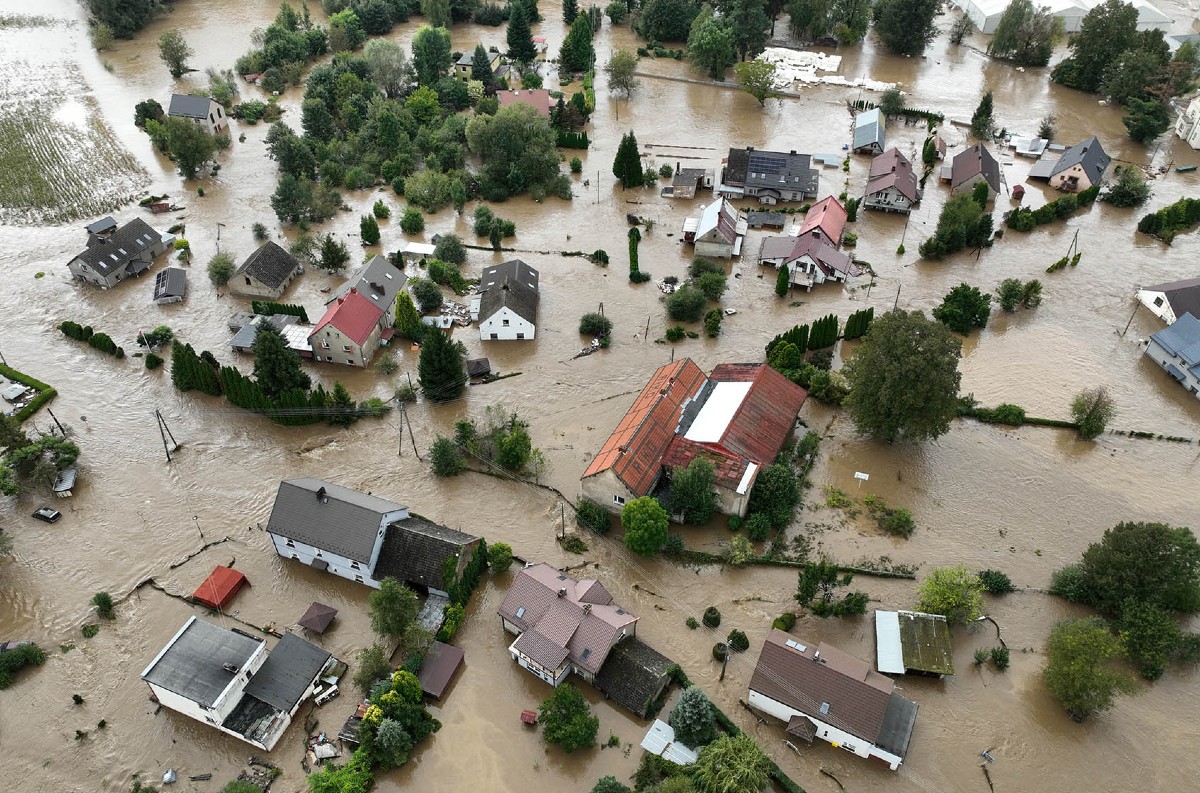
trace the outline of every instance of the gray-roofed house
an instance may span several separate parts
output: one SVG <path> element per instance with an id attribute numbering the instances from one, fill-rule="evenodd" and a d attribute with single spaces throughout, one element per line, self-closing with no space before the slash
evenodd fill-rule
<path id="1" fill-rule="evenodd" d="M 539 272 L 520 260 L 512 260 L 483 269 L 480 285 L 479 331 L 481 340 L 530 340 L 535 338 L 539 297 Z"/>
<path id="2" fill-rule="evenodd" d="M 739 217 L 738 212 L 729 201 L 723 198 L 719 198 L 702 209 L 698 217 L 686 219 L 683 229 L 684 242 L 694 243 L 696 256 L 722 258 L 726 259 L 740 255 L 742 242 L 747 230 L 747 222 Z"/>
<path id="3" fill-rule="evenodd" d="M 402 270 L 393 265 L 383 256 L 375 255 L 335 290 L 329 299 L 324 302 L 327 306 L 353 289 L 366 297 L 375 305 L 379 306 L 383 313 L 378 321 L 381 329 L 393 327 L 394 323 L 394 304 L 399 292 L 405 288 L 407 277 Z"/>
<path id="4" fill-rule="evenodd" d="M 676 168 L 673 177 L 669 195 L 673 198 L 690 199 L 695 198 L 697 191 L 703 188 L 711 190 L 713 185 L 713 174 L 712 170 L 697 168 Z"/>
<path id="5" fill-rule="evenodd" d="M 480 538 L 433 523 L 419 516 L 410 514 L 407 518 L 395 521 L 388 526 L 374 568 L 373 576 L 377 581 L 389 576 L 404 583 L 421 587 L 433 594 L 448 596 L 448 589 L 453 583 L 445 580 L 448 560 L 454 560 L 454 583 L 460 579 L 465 568 L 480 545 Z"/>
<path id="6" fill-rule="evenodd" d="M 810 231 L 798 237 L 786 236 L 773 236 L 764 238 L 759 253 L 759 264 L 771 265 L 778 269 L 786 266 L 790 271 L 789 284 L 810 290 L 815 285 L 830 281 L 846 283 L 850 278 L 860 276 L 863 271 L 849 255 L 831 246 L 815 232 Z"/>
<path id="7" fill-rule="evenodd" d="M 638 637 L 634 636 L 618 643 L 612 650 L 594 681 L 596 686 L 605 696 L 642 718 L 647 717 L 669 682 L 668 671 L 673 662 L 643 642 Z"/>
<path id="8" fill-rule="evenodd" d="M 113 233 L 117 228 L 117 223 L 115 219 L 110 216 L 106 216 L 86 226 L 85 229 L 89 235 L 93 234 L 101 237 Z"/>
<path id="9" fill-rule="evenodd" d="M 594 579 L 576 580 L 544 563 L 526 566 L 515 577 L 499 609 L 503 628 L 517 637 L 510 645 L 509 652 L 516 663 L 556 688 L 572 672 L 590 682 L 594 681 L 615 645 L 627 638 L 635 635 L 638 618 L 618 605 L 600 582 Z"/>
<path id="10" fill-rule="evenodd" d="M 771 211 L 751 211 L 747 213 L 747 224 L 749 228 L 758 229 L 767 228 L 781 230 L 786 226 L 786 216 L 784 213 Z"/>
<path id="11" fill-rule="evenodd" d="M 970 192 L 976 183 L 983 181 L 989 186 L 989 201 L 999 194 L 1001 187 L 1001 174 L 999 164 L 990 151 L 979 142 L 953 156 L 950 168 L 951 189 L 956 192 L 963 190 Z"/>
<path id="12" fill-rule="evenodd" d="M 816 647 L 796 640 L 781 630 L 772 630 L 765 642 L 749 685 L 748 704 L 753 708 L 783 721 L 787 734 L 809 741 L 819 738 L 861 757 L 878 759 L 895 771 L 901 765 L 908 750 L 918 711 L 918 705 L 896 693 L 894 681 L 872 669 L 868 663 L 825 644 Z"/>
<path id="13" fill-rule="evenodd" d="M 279 298 L 303 268 L 297 259 L 273 241 L 268 241 L 249 256 L 245 261 L 234 273 L 229 282 L 230 291 L 237 295 L 275 300 Z"/>
<path id="14" fill-rule="evenodd" d="M 1168 325 L 1172 324 L 1185 313 L 1189 313 L 1196 317 L 1200 317 L 1200 277 L 1148 286 L 1138 290 L 1136 298 Z"/>
<path id="15" fill-rule="evenodd" d="M 1050 170 L 1049 181 L 1050 186 L 1056 189 L 1069 192 L 1077 192 L 1101 184 L 1111 160 L 1104 150 L 1098 138 L 1092 137 L 1067 149 Z"/>
<path id="16" fill-rule="evenodd" d="M 313 350 L 308 337 L 312 327 L 301 323 L 299 317 L 292 315 L 272 314 L 274 315 L 253 315 L 239 326 L 229 343 L 231 348 L 238 352 L 249 353 L 253 351 L 253 345 L 259 329 L 263 323 L 269 322 L 283 335 L 286 345 L 303 358 L 309 359 L 313 357 Z"/>
<path id="17" fill-rule="evenodd" d="M 186 271 L 181 268 L 169 267 L 162 270 L 156 274 L 153 295 L 153 302 L 160 305 L 169 303 L 182 302 L 186 295 L 187 287 L 187 280 Z"/>
<path id="18" fill-rule="evenodd" d="M 854 118 L 854 124 L 852 150 L 857 153 L 881 154 L 884 150 L 885 128 L 885 119 L 879 107 L 858 113 Z"/>
<path id="19" fill-rule="evenodd" d="M 1151 335 L 1145 354 L 1153 360 L 1196 397 L 1200 400 L 1200 320 L 1190 313 L 1184 313 L 1172 325 Z"/>
<path id="20" fill-rule="evenodd" d="M 90 233 L 87 244 L 87 249 L 69 261 L 68 268 L 74 278 L 94 284 L 106 289 L 112 287 L 129 276 L 139 275 L 149 269 L 155 257 L 165 252 L 175 239 L 172 235 L 159 233 L 140 218 L 134 218 L 107 237 L 103 237 Z"/>
<path id="21" fill-rule="evenodd" d="M 758 150 L 748 147 L 744 149 L 730 149 L 723 167 L 719 191 L 722 196 L 729 198 L 757 198 L 762 205 L 772 205 L 786 201 L 802 201 L 817 198 L 819 186 L 819 171 L 811 167 L 811 156 L 791 151 L 787 153 Z"/>
<path id="22" fill-rule="evenodd" d="M 864 196 L 864 205 L 868 208 L 885 211 L 892 211 L 908 214 L 921 199 L 922 193 L 910 161 L 897 148 L 893 147 L 872 160 L 867 184 Z"/>
<path id="23" fill-rule="evenodd" d="M 167 116 L 184 118 L 204 128 L 207 133 L 214 135 L 228 131 L 228 120 L 225 116 L 223 106 L 209 97 L 180 94 L 173 94 L 171 98 L 167 112 Z"/>
<path id="24" fill-rule="evenodd" d="M 908 611 L 893 611 L 875 610 L 877 662 L 878 671 L 889 674 L 915 674 L 938 677 L 954 674 L 951 639 L 947 619 L 942 615 Z"/>
<path id="25" fill-rule="evenodd" d="M 321 676 L 334 660 L 330 653 L 294 635 L 286 633 L 271 651 L 262 639 L 236 629 L 222 627 L 192 616 L 140 674 L 160 704 L 269 752 L 285 732 L 300 705 L 311 696 Z"/>

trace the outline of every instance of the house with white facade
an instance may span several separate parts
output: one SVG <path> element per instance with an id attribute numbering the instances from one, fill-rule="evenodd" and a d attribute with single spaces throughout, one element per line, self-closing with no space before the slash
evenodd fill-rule
<path id="1" fill-rule="evenodd" d="M 171 98 L 167 112 L 167 116 L 184 118 L 201 127 L 208 133 L 214 135 L 225 133 L 228 129 L 228 120 L 221 105 L 209 97 L 180 94 L 173 94 Z"/>
<path id="2" fill-rule="evenodd" d="M 1170 326 L 1151 335 L 1145 354 L 1149 357 L 1196 397 L 1200 400 L 1200 320 L 1190 313 L 1185 313 Z"/>
<path id="3" fill-rule="evenodd" d="M 885 131 L 885 118 L 878 107 L 855 114 L 854 123 L 852 150 L 856 153 L 880 154 L 884 151 Z"/>
<path id="4" fill-rule="evenodd" d="M 879 760 L 895 771 L 903 763 L 914 730 L 918 705 L 895 692 L 895 681 L 871 669 L 868 663 L 826 644 L 815 646 L 795 640 L 788 633 L 775 629 L 768 635 L 749 685 L 748 702 L 751 708 L 784 722 L 786 734 L 811 742 L 816 737 L 857 756 Z"/>
<path id="5" fill-rule="evenodd" d="M 1183 140 L 1194 149 L 1200 149 L 1200 95 L 1190 101 L 1176 120 L 1174 128 L 1175 134 Z"/>
<path id="6" fill-rule="evenodd" d="M 1101 184 L 1111 160 L 1097 137 L 1093 136 L 1066 149 L 1058 159 L 1043 158 L 1032 167 L 1028 175 L 1029 179 L 1046 181 L 1055 189 L 1070 192 L 1077 192 Z"/>
<path id="7" fill-rule="evenodd" d="M 351 288 L 346 294 L 334 300 L 310 333 L 309 340 L 315 360 L 358 367 L 368 367 L 378 348 L 385 324 L 384 311 L 369 298 L 355 288 Z"/>
<path id="8" fill-rule="evenodd" d="M 747 231 L 747 222 L 739 216 L 737 209 L 724 198 L 720 198 L 702 209 L 698 217 L 686 219 L 683 228 L 683 242 L 694 244 L 696 256 L 727 259 L 740 255 L 742 242 Z"/>
<path id="9" fill-rule="evenodd" d="M 134 218 L 116 230 L 100 234 L 89 232 L 86 249 L 68 262 L 68 268 L 75 279 L 94 284 L 104 289 L 111 288 L 128 277 L 140 275 L 151 267 L 155 258 L 168 250 L 174 242 L 175 236 L 157 232 L 140 218 Z"/>
<path id="10" fill-rule="evenodd" d="M 825 242 L 818 233 L 810 232 L 800 236 L 773 236 L 764 238 L 759 253 L 759 264 L 789 268 L 789 285 L 811 290 L 813 286 L 828 282 L 845 282 L 862 274 L 862 268 L 855 264 L 849 255 Z"/>
<path id="11" fill-rule="evenodd" d="M 218 626 L 192 616 L 140 674 L 160 705 L 270 752 L 289 726 L 300 705 L 312 695 L 323 677 L 337 661 L 330 653 L 293 634 L 287 632 L 271 650 L 263 639 L 240 630 Z"/>
<path id="12" fill-rule="evenodd" d="M 273 241 L 267 241 L 250 255 L 232 275 L 228 284 L 230 291 L 239 296 L 277 300 L 292 282 L 303 270 L 301 263 L 287 251 Z"/>
<path id="13" fill-rule="evenodd" d="M 530 340 L 535 338 L 536 332 L 538 303 L 540 298 L 538 271 L 520 260 L 512 260 L 483 269 L 480 283 L 479 330 L 481 340 Z"/>
<path id="14" fill-rule="evenodd" d="M 1153 285 L 1139 289 L 1136 295 L 1137 299 L 1157 316 L 1169 325 L 1173 323 L 1186 312 L 1200 318 L 1200 277 L 1184 280 Z"/>
<path id="15" fill-rule="evenodd" d="M 892 147 L 872 160 L 863 201 L 864 206 L 871 209 L 908 214 L 921 199 L 922 193 L 910 161 L 897 148 Z"/>

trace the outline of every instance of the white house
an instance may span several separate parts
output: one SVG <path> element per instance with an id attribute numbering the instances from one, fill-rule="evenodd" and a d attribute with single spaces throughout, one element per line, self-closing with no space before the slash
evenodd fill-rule
<path id="1" fill-rule="evenodd" d="M 851 278 L 862 274 L 862 269 L 854 263 L 850 256 L 828 244 L 817 231 L 810 231 L 798 237 L 784 236 L 774 236 L 764 238 L 759 255 L 760 264 L 789 268 L 789 285 L 802 287 L 809 290 L 815 285 L 830 281 L 846 283 Z"/>
<path id="2" fill-rule="evenodd" d="M 1191 393 L 1200 400 L 1200 320 L 1189 313 L 1184 313 L 1170 326 L 1153 334 L 1144 353 L 1165 370 Z"/>
<path id="3" fill-rule="evenodd" d="M 209 97 L 180 94 L 172 94 L 167 113 L 168 116 L 185 118 L 200 126 L 208 133 L 215 135 L 227 132 L 228 122 L 221 105 Z"/>
<path id="4" fill-rule="evenodd" d="M 539 297 L 539 272 L 520 260 L 512 260 L 483 269 L 480 285 L 479 328 L 480 340 L 530 340 L 535 338 Z"/>
<path id="5" fill-rule="evenodd" d="M 323 675 L 336 661 L 330 653 L 290 633 L 284 635 L 271 651 L 263 640 L 242 631 L 221 627 L 192 616 L 141 673 L 159 704 L 269 752 L 284 733 L 301 704 L 313 693 Z"/>
<path id="6" fill-rule="evenodd" d="M 748 703 L 752 708 L 782 721 L 788 734 L 809 741 L 819 738 L 860 757 L 878 759 L 894 771 L 901 765 L 907 752 L 916 720 L 919 705 L 895 693 L 895 681 L 871 669 L 868 663 L 825 644 L 816 647 L 799 642 L 781 630 L 772 630 L 765 642 L 749 686 Z"/>
<path id="7" fill-rule="evenodd" d="M 974 22 L 978 30 L 985 35 L 992 35 L 1011 0 L 952 0 L 953 4 Z M 1094 7 L 1101 4 L 1104 0 L 1036 0 L 1035 7 L 1047 9 L 1051 14 L 1063 21 L 1064 32 L 1070 34 L 1078 32 L 1085 16 Z M 1138 12 L 1137 27 L 1139 31 L 1158 29 L 1166 31 L 1174 21 L 1145 0 L 1128 0 Z"/>
<path id="8" fill-rule="evenodd" d="M 683 228 L 684 241 L 694 243 L 696 256 L 721 258 L 726 259 L 740 255 L 741 245 L 747 230 L 747 222 L 739 217 L 737 210 L 725 198 L 720 198 L 703 209 L 697 218 L 687 218 Z"/>
<path id="9" fill-rule="evenodd" d="M 94 284 L 105 289 L 110 288 L 130 276 L 140 275 L 152 266 L 154 258 L 170 248 L 175 239 L 173 235 L 159 233 L 140 218 L 135 218 L 106 236 L 89 232 L 87 248 L 68 262 L 68 268 L 75 279 Z"/>
<path id="10" fill-rule="evenodd" d="M 1136 298 L 1157 316 L 1169 325 L 1175 323 L 1178 318 L 1187 313 L 1200 318 L 1200 277 L 1148 286 L 1138 290 Z"/>
<path id="11" fill-rule="evenodd" d="M 1194 149 L 1200 149 L 1200 95 L 1191 100 L 1175 122 L 1174 133 Z"/>
<path id="12" fill-rule="evenodd" d="M 897 148 L 892 147 L 872 160 L 863 201 L 865 207 L 883 211 L 892 211 L 908 214 L 914 205 L 918 204 L 922 194 L 910 161 Z"/>

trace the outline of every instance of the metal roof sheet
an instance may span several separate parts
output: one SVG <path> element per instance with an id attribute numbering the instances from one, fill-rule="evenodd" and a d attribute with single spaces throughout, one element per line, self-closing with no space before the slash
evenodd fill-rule
<path id="1" fill-rule="evenodd" d="M 875 623 L 877 659 L 877 669 L 881 672 L 892 674 L 905 674 L 905 668 L 900 636 L 899 616 L 897 612 L 876 610 L 875 615 Z"/>
<path id="2" fill-rule="evenodd" d="M 261 645 L 261 640 L 215 625 L 192 616 L 159 654 L 142 673 L 141 678 L 149 683 L 159 686 L 204 707 L 211 707 Z M 233 672 L 226 670 L 226 665 L 236 668 Z"/>

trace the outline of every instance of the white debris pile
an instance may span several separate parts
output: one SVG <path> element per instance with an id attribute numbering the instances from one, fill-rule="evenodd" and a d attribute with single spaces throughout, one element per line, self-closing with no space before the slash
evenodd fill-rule
<path id="1" fill-rule="evenodd" d="M 838 74 L 818 74 L 818 72 L 835 72 L 841 69 L 842 57 L 818 52 L 800 51 L 782 48 L 768 48 L 756 59 L 776 66 L 776 72 L 773 87 L 778 90 L 790 88 L 795 83 L 837 85 L 862 88 L 880 92 L 896 87 L 894 83 L 878 81 L 863 77 L 850 80 Z"/>

